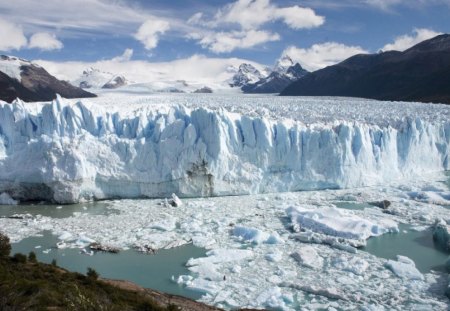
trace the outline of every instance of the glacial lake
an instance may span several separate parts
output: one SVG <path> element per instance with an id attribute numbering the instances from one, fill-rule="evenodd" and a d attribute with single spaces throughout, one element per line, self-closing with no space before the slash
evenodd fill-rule
<path id="1" fill-rule="evenodd" d="M 172 280 L 172 276 L 176 278 L 180 275 L 187 275 L 191 273 L 185 265 L 189 259 L 205 256 L 206 250 L 194 246 L 190 244 L 166 250 L 160 250 L 155 254 L 145 254 L 131 249 L 122 251 L 117 254 L 98 252 L 91 256 L 81 253 L 81 249 L 56 249 L 56 243 L 60 240 L 49 231 L 44 231 L 41 236 L 28 237 L 17 243 L 12 243 L 12 254 L 20 252 L 26 254 L 32 251 L 36 253 L 38 260 L 45 263 L 50 263 L 55 259 L 58 265 L 68 270 L 85 274 L 88 267 L 93 268 L 104 278 L 129 280 L 143 287 L 150 288 L 172 294 L 184 296 L 193 299 L 199 299 L 203 293 L 187 290 Z M 0 205 L 0 217 L 14 217 L 14 215 L 22 216 L 28 214 L 34 217 L 38 215 L 55 218 L 67 218 L 79 213 L 86 213 L 90 215 L 105 215 L 116 214 L 120 212 L 110 207 L 111 203 L 107 201 L 101 201 L 69 205 L 35 204 L 21 204 L 13 206 Z"/>
<path id="2" fill-rule="evenodd" d="M 44 231 L 41 236 L 28 237 L 17 243 L 12 243 L 12 253 L 20 252 L 26 254 L 33 250 L 41 262 L 50 263 L 55 259 L 58 265 L 68 270 L 85 274 L 88 267 L 93 268 L 104 278 L 129 280 L 141 286 L 194 299 L 199 299 L 202 293 L 189 290 L 173 281 L 172 277 L 176 278 L 180 275 L 188 275 L 192 273 L 186 268 L 186 262 L 191 258 L 205 257 L 206 250 L 189 245 L 179 247 L 167 250 L 160 250 L 154 255 L 144 254 L 131 249 L 122 251 L 118 254 L 98 252 L 93 256 L 82 254 L 79 249 L 59 249 L 55 247 L 59 239 L 48 231 Z M 399 224 L 400 233 L 385 234 L 379 237 L 371 238 L 367 241 L 367 246 L 361 249 L 378 257 L 395 260 L 397 255 L 407 256 L 415 262 L 417 268 L 423 273 L 433 271 L 445 271 L 445 265 L 449 254 L 435 247 L 431 230 L 416 231 L 409 225 Z M 29 214 L 35 216 L 39 215 L 56 218 L 70 217 L 79 213 L 87 213 L 91 215 L 106 215 L 119 213 L 119 211 L 112 208 L 111 202 L 105 201 L 62 206 L 42 204 L 23 204 L 15 206 L 0 206 L 0 217 L 10 217 L 16 214 Z M 354 210 L 361 210 L 367 208 L 377 208 L 367 203 L 349 202 L 341 201 L 339 202 L 331 202 L 339 208 Z"/>
<path id="3" fill-rule="evenodd" d="M 58 265 L 70 271 L 78 272 L 85 274 L 88 267 L 94 268 L 103 278 L 128 280 L 146 288 L 150 288 L 172 294 L 179 295 L 193 299 L 200 299 L 201 293 L 188 290 L 171 280 L 172 276 L 176 278 L 180 275 L 184 275 L 191 274 L 185 265 L 190 258 L 201 257 L 205 256 L 206 251 L 190 244 L 167 250 L 160 250 L 154 255 L 140 253 L 134 250 L 124 250 L 117 254 L 102 252 L 98 252 L 92 256 L 80 253 L 80 249 L 58 249 L 54 247 L 59 240 L 48 231 L 44 231 L 42 237 L 31 237 L 24 239 L 18 243 L 12 243 L 12 254 L 20 252 L 21 253 L 27 254 L 31 251 L 35 252 L 39 261 L 46 263 L 50 263 L 55 259 Z"/>
<path id="4" fill-rule="evenodd" d="M 409 225 L 399 224 L 400 233 L 389 233 L 378 237 L 367 239 L 367 245 L 362 250 L 370 253 L 378 257 L 395 260 L 397 255 L 401 255 L 406 256 L 413 260 L 418 270 L 424 273 L 430 272 L 430 270 L 445 272 L 445 264 L 450 255 L 436 246 L 433 240 L 431 229 L 420 231 L 413 230 Z"/>
<path id="5" fill-rule="evenodd" d="M 43 204 L 39 203 L 35 204 L 4 205 L 0 205 L 0 217 L 10 217 L 17 214 L 23 215 L 24 214 L 28 214 L 34 216 L 38 215 L 55 218 L 65 218 L 73 216 L 76 213 L 88 213 L 91 215 L 103 215 L 118 214 L 118 211 L 110 207 L 109 202 L 89 202 L 78 204 L 60 206 L 52 204 Z"/>

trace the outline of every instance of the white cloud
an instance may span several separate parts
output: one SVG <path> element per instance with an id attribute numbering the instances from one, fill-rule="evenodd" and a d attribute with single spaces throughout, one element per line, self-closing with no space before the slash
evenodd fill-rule
<path id="1" fill-rule="evenodd" d="M 265 24 L 279 20 L 283 21 L 287 26 L 293 29 L 305 29 L 318 27 L 325 22 L 325 18 L 316 14 L 311 8 L 303 8 L 298 6 L 280 7 L 273 5 L 270 0 L 238 0 L 219 9 L 213 18 L 209 20 L 205 19 L 203 13 L 199 12 L 191 16 L 187 23 L 191 25 L 203 26 L 211 29 L 207 31 L 203 30 L 187 34 L 187 38 L 195 40 L 204 48 L 206 48 L 215 53 L 226 53 L 231 52 L 237 49 L 248 49 L 268 42 L 277 41 L 281 39 L 279 34 L 260 28 Z M 220 27 L 227 24 L 232 25 L 237 25 L 239 29 L 223 31 Z"/>
<path id="2" fill-rule="evenodd" d="M 269 0 L 237 0 L 237 1 L 224 7 L 216 14 L 215 19 L 217 24 L 224 23 L 237 23 L 244 29 L 256 29 L 266 23 L 277 20 L 281 20 L 290 27 L 296 29 L 317 27 L 323 24 L 325 20 L 325 18 L 316 14 L 311 8 L 303 8 L 296 6 L 280 8 L 271 4 Z"/>
<path id="3" fill-rule="evenodd" d="M 196 25 L 200 25 L 202 23 L 203 13 L 201 12 L 197 12 L 188 19 L 187 23 L 189 24 Z"/>
<path id="4" fill-rule="evenodd" d="M 366 3 L 370 5 L 378 8 L 384 10 L 388 10 L 392 7 L 394 6 L 402 3 L 406 1 L 403 0 L 366 0 Z"/>
<path id="5" fill-rule="evenodd" d="M 251 30 L 247 31 L 218 32 L 210 32 L 203 36 L 200 35 L 201 39 L 200 38 L 199 42 L 203 47 L 208 49 L 215 53 L 221 53 L 230 52 L 236 49 L 247 49 L 258 45 L 264 43 L 272 41 L 276 41 L 280 39 L 280 36 L 278 34 L 260 30 Z"/>
<path id="6" fill-rule="evenodd" d="M 28 48 L 35 48 L 46 51 L 55 50 L 59 50 L 63 48 L 63 43 L 57 39 L 55 35 L 43 32 L 39 32 L 41 33 L 36 33 L 31 36 L 29 43 Z"/>
<path id="7" fill-rule="evenodd" d="M 94 32 L 98 33 L 127 35 L 136 29 L 136 26 L 142 23 L 150 17 L 149 13 L 126 4 L 122 1 L 84 0 L 73 0 L 61 2 L 60 0 L 47 0 L 43 1 L 27 0 L 16 0 L 12 1 L 0 1 L 0 20 L 7 20 L 12 17 L 15 23 L 22 25 L 26 33 L 47 32 L 57 29 L 61 37 L 70 37 L 89 36 Z"/>
<path id="8" fill-rule="evenodd" d="M 135 35 L 135 38 L 143 43 L 146 49 L 150 50 L 156 47 L 158 43 L 159 39 L 159 35 L 165 33 L 171 27 L 167 21 L 155 18 L 152 19 L 145 21 L 140 27 Z"/>
<path id="9" fill-rule="evenodd" d="M 411 35 L 406 34 L 401 36 L 396 37 L 393 43 L 386 44 L 382 49 L 384 51 L 395 50 L 399 51 L 403 51 L 423 41 L 434 37 L 441 34 L 430 29 L 421 28 L 417 29 L 416 27 Z"/>
<path id="10" fill-rule="evenodd" d="M 233 72 L 229 70 L 230 66 L 238 67 L 241 63 L 249 63 L 262 70 L 264 68 L 261 64 L 248 60 L 236 58 L 210 58 L 200 55 L 194 55 L 190 57 L 167 62 L 149 62 L 140 60 L 128 61 L 117 61 L 114 59 L 91 62 L 56 62 L 40 60 L 33 61 L 42 66 L 50 73 L 58 78 L 63 80 L 74 81 L 78 79 L 86 68 L 92 67 L 103 71 L 125 76 L 129 80 L 140 83 L 164 83 L 173 84 L 174 81 L 183 80 L 190 84 L 197 83 L 205 85 L 220 85 L 232 76 Z"/>
<path id="11" fill-rule="evenodd" d="M 275 16 L 282 18 L 284 22 L 291 28 L 295 29 L 299 29 L 306 28 L 304 29 L 315 28 L 321 26 L 325 21 L 325 17 L 316 15 L 313 9 L 308 8 L 304 8 L 297 6 L 285 8 L 280 8 L 275 11 Z"/>
<path id="12" fill-rule="evenodd" d="M 133 49 L 131 49 L 127 48 L 122 55 L 112 58 L 111 61 L 116 62 L 125 62 L 130 61 L 133 54 Z"/>
<path id="13" fill-rule="evenodd" d="M 398 7 L 402 6 L 418 10 L 420 10 L 424 7 L 429 6 L 434 6 L 445 5 L 450 6 L 450 0 L 412 0 L 414 1 L 408 0 L 360 0 L 365 4 L 385 11 L 389 11 L 398 6 Z"/>
<path id="14" fill-rule="evenodd" d="M 18 50 L 27 45 L 27 39 L 24 34 L 22 28 L 16 25 L 0 19 L 0 51 Z"/>
<path id="15" fill-rule="evenodd" d="M 282 56 L 287 55 L 292 58 L 294 62 L 298 62 L 301 66 L 310 71 L 314 71 L 340 62 L 356 54 L 367 53 L 369 52 L 358 46 L 348 46 L 340 43 L 332 42 L 328 42 L 320 44 L 315 44 L 308 48 L 299 48 L 292 46 L 283 51 Z"/>

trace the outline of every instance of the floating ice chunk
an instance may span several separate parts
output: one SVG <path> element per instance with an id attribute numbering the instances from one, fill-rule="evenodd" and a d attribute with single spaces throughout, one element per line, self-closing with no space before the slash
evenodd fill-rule
<path id="1" fill-rule="evenodd" d="M 423 275 L 419 272 L 415 266 L 415 262 L 407 257 L 403 256 L 397 256 L 397 261 L 390 260 L 386 263 L 386 267 L 399 277 L 403 279 L 414 280 L 422 280 L 424 279 Z"/>
<path id="2" fill-rule="evenodd" d="M 433 189 L 433 191 L 412 191 L 408 193 L 409 197 L 414 200 L 426 203 L 440 205 L 450 205 L 450 193 L 446 191 L 442 191 L 437 189 Z"/>
<path id="3" fill-rule="evenodd" d="M 83 248 L 82 250 L 81 248 L 80 254 L 89 255 L 87 256 L 92 256 L 94 255 L 94 251 L 90 250 L 92 251 L 87 251 L 87 250 Z"/>
<path id="4" fill-rule="evenodd" d="M 85 235 L 80 235 L 77 241 L 81 242 L 82 243 L 94 243 L 95 241 L 95 240 L 90 238 Z"/>
<path id="5" fill-rule="evenodd" d="M 261 292 L 259 296 L 257 297 L 255 302 L 258 307 L 262 306 L 268 308 L 272 308 L 276 309 L 287 310 L 288 309 L 288 305 L 286 304 L 286 300 L 290 300 L 282 294 L 280 287 L 273 287 L 265 290 L 266 291 Z"/>
<path id="6" fill-rule="evenodd" d="M 51 249 L 46 249 L 42 251 L 42 253 L 47 254 L 51 252 Z"/>
<path id="7" fill-rule="evenodd" d="M 397 223 L 389 219 L 382 219 L 375 223 L 350 213 L 349 211 L 341 210 L 332 206 L 322 207 L 318 208 L 314 206 L 306 208 L 291 207 L 286 210 L 287 215 L 290 217 L 293 225 L 298 225 L 302 228 L 332 236 L 349 239 L 364 240 L 372 236 L 378 236 L 388 232 L 398 232 L 398 228 Z"/>
<path id="8" fill-rule="evenodd" d="M 281 236 L 276 232 L 273 232 L 265 242 L 265 243 L 270 244 L 284 244 L 285 242 Z"/>
<path id="9" fill-rule="evenodd" d="M 68 247 L 67 243 L 61 241 L 56 243 L 56 247 L 59 249 L 64 249 Z"/>
<path id="10" fill-rule="evenodd" d="M 313 269 L 321 269 L 323 265 L 323 257 L 319 256 L 314 247 L 310 246 L 303 246 L 303 247 L 299 249 L 291 255 L 294 259 L 300 263 L 300 264 Z"/>
<path id="11" fill-rule="evenodd" d="M 84 235 L 79 235 L 78 239 L 74 242 L 75 247 L 82 248 L 86 247 L 92 243 L 96 242 L 95 240 L 88 237 Z"/>
<path id="12" fill-rule="evenodd" d="M 57 206 L 56 209 L 62 209 L 62 206 Z"/>
<path id="13" fill-rule="evenodd" d="M 240 226 L 236 226 L 233 230 L 233 235 L 247 242 L 258 244 L 264 243 L 271 244 L 281 244 L 285 241 L 280 237 L 278 233 L 275 232 L 271 234 L 255 228 Z"/>
<path id="14" fill-rule="evenodd" d="M 35 249 L 39 249 L 43 247 L 41 245 L 37 245 L 36 247 L 35 245 Z"/>
<path id="15" fill-rule="evenodd" d="M 260 244 L 264 242 L 269 238 L 269 234 L 265 232 L 258 229 L 248 227 L 240 226 L 236 226 L 233 230 L 233 235 L 247 242 L 255 243 L 256 244 Z"/>
<path id="16" fill-rule="evenodd" d="M 59 240 L 66 241 L 70 240 L 74 237 L 73 236 L 70 232 L 65 231 L 61 233 L 58 237 Z"/>
<path id="17" fill-rule="evenodd" d="M 265 259 L 271 262 L 278 262 L 282 260 L 282 252 L 275 250 L 265 255 Z"/>
<path id="18" fill-rule="evenodd" d="M 227 249 L 217 249 L 206 252 L 207 257 L 197 258 L 192 258 L 185 264 L 189 267 L 199 265 L 206 263 L 212 263 L 214 264 L 226 262 L 238 261 L 250 258 L 254 256 L 254 252 L 251 250 Z"/>
<path id="19" fill-rule="evenodd" d="M 208 294 L 212 295 L 216 295 L 221 289 L 221 288 L 216 282 L 207 280 L 200 278 L 196 278 L 181 284 L 183 284 L 190 290 Z"/>
<path id="20" fill-rule="evenodd" d="M 18 203 L 19 202 L 11 198 L 11 196 L 7 193 L 5 192 L 0 194 L 0 205 L 17 205 Z"/>
<path id="21" fill-rule="evenodd" d="M 193 272 L 198 274 L 198 276 L 204 279 L 211 281 L 222 281 L 224 277 L 225 276 L 217 271 L 217 267 L 213 264 L 209 263 L 203 263 L 203 264 L 195 266 L 189 267 L 189 270 Z"/>
<path id="22" fill-rule="evenodd" d="M 332 260 L 332 265 L 336 268 L 342 270 L 351 272 L 357 275 L 363 275 L 369 266 L 369 263 L 363 259 L 358 258 L 354 258 L 348 259 L 347 257 L 339 256 L 341 257 L 337 257 Z"/>
<path id="23" fill-rule="evenodd" d="M 166 215 L 165 219 L 151 223 L 149 226 L 149 228 L 155 229 L 163 231 L 172 231 L 176 229 L 177 219 L 169 215 Z"/>
<path id="24" fill-rule="evenodd" d="M 241 272 L 242 268 L 242 267 L 238 265 L 234 265 L 231 270 L 234 274 L 235 273 L 239 274 Z"/>
<path id="25" fill-rule="evenodd" d="M 193 236 L 192 238 L 192 242 L 194 246 L 202 248 L 212 248 L 213 245 L 216 244 L 216 240 L 214 238 L 206 236 Z"/>
<path id="26" fill-rule="evenodd" d="M 183 205 L 182 201 L 181 201 L 175 193 L 172 193 L 172 200 L 170 202 L 171 205 L 175 207 L 179 207 Z"/>
<path id="27" fill-rule="evenodd" d="M 327 298 L 344 300 L 348 300 L 348 297 L 338 289 L 333 287 L 325 288 L 313 285 L 300 285 L 287 283 L 283 283 L 279 286 L 288 287 L 306 292 L 312 294 L 322 296 Z"/>
<path id="28" fill-rule="evenodd" d="M 193 277 L 189 275 L 182 275 L 178 276 L 178 277 L 175 282 L 180 285 L 185 284 L 192 281 L 193 279 Z M 174 278 L 172 275 L 172 280 L 174 280 Z"/>

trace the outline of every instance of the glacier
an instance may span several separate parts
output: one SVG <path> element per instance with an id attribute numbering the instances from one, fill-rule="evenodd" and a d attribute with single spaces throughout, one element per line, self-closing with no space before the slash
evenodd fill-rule
<path id="1" fill-rule="evenodd" d="M 167 197 L 174 193 L 182 197 L 219 196 L 307 190 L 348 188 L 381 184 L 419 177 L 426 173 L 448 170 L 450 147 L 450 107 L 442 105 L 387 103 L 350 99 L 281 99 L 271 96 L 236 98 L 173 96 L 163 100 L 159 97 L 122 98 L 115 94 L 91 100 L 67 100 L 59 97 L 51 103 L 24 103 L 18 99 L 11 104 L 0 102 L 0 193 L 7 193 L 14 201 L 43 200 L 65 203 L 113 198 Z"/>

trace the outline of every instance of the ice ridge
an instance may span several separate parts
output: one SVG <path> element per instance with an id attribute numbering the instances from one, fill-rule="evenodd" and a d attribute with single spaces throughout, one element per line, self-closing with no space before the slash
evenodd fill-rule
<path id="1" fill-rule="evenodd" d="M 450 122 L 434 122 L 417 118 L 405 118 L 395 126 L 377 125 L 354 121 L 343 121 L 336 124 L 307 124 L 289 119 L 275 120 L 230 112 L 224 109 L 214 110 L 199 107 L 190 109 L 182 105 L 173 105 L 166 110 L 150 109 L 137 109 L 134 114 L 123 115 L 120 111 L 107 111 L 99 105 L 80 101 L 74 104 L 60 98 L 51 103 L 35 106 L 17 100 L 11 104 L 0 102 L 0 193 L 6 192 L 15 200 L 47 200 L 62 203 L 70 203 L 92 199 L 148 197 L 167 197 L 174 193 L 184 197 L 248 194 L 271 192 L 353 187 L 379 184 L 416 176 L 433 171 L 440 171 L 449 169 Z"/>

